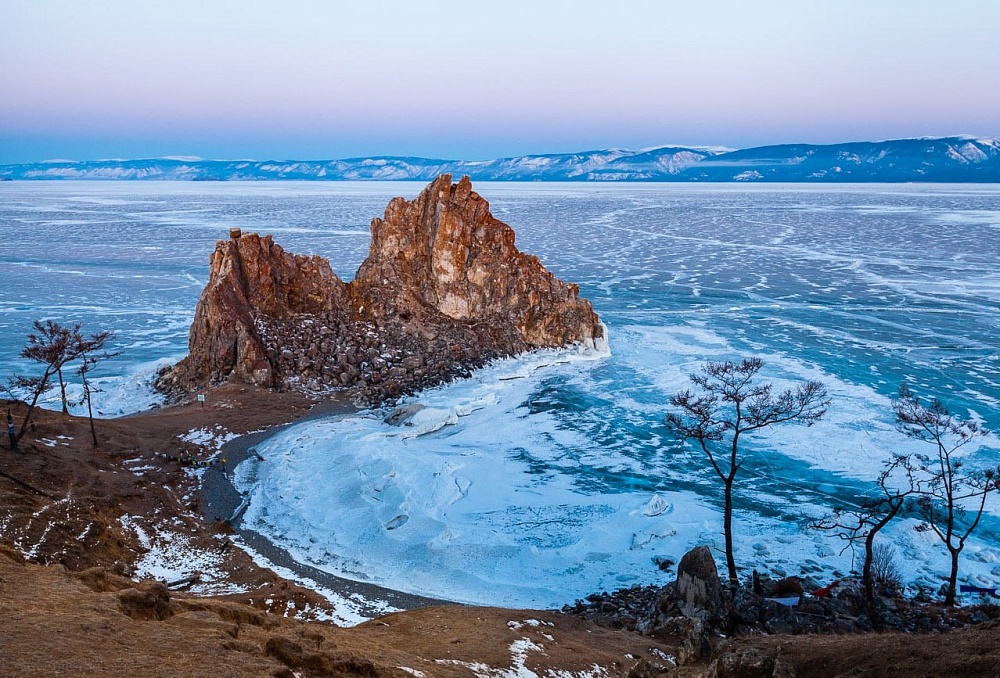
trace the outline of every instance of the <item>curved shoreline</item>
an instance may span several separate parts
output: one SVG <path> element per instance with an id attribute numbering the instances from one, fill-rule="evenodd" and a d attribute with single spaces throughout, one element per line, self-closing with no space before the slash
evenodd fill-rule
<path id="1" fill-rule="evenodd" d="M 199 486 L 199 510 L 208 524 L 231 520 L 230 525 L 233 532 L 255 552 L 263 556 L 271 563 L 293 572 L 296 576 L 351 599 L 360 615 L 373 618 L 393 610 L 405 610 L 441 604 L 458 604 L 453 602 L 403 592 L 369 583 L 355 581 L 332 574 L 295 560 L 288 551 L 275 544 L 258 532 L 242 526 L 242 514 L 235 516 L 245 498 L 234 486 L 232 479 L 236 467 L 251 456 L 253 447 L 291 426 L 311 420 L 354 413 L 361 410 L 346 399 L 320 400 L 306 416 L 292 422 L 239 436 L 223 444 L 222 451 L 227 461 L 225 468 L 215 465 L 207 467 Z"/>

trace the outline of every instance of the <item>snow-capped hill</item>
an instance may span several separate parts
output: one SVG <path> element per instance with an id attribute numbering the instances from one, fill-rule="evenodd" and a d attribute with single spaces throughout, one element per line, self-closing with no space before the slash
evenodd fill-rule
<path id="1" fill-rule="evenodd" d="M 560 154 L 525 155 L 489 160 L 457 160 L 385 156 L 322 160 L 203 160 L 188 155 L 152 159 L 75 161 L 55 160 L 29 164 L 0 166 L 0 179 L 94 179 L 220 181 L 249 180 L 401 180 L 429 181 L 442 174 L 468 175 L 475 181 L 672 181 L 869 182 L 937 181 L 942 182 L 1000 182 L 1000 139 L 963 135 L 940 138 L 921 138 L 857 142 L 825 145 L 785 144 L 734 150 L 719 147 L 657 146 L 637 151 L 615 148 Z"/>
<path id="2" fill-rule="evenodd" d="M 636 155 L 629 159 L 628 164 L 633 167 L 648 167 L 651 174 L 662 173 L 673 175 L 678 175 L 686 169 L 715 154 L 707 151 L 676 147 L 663 147 Z"/>
<path id="3" fill-rule="evenodd" d="M 592 173 L 598 173 L 620 159 L 634 155 L 634 151 L 619 149 L 603 149 L 569 154 L 527 155 L 473 163 L 460 161 L 456 163 L 457 173 L 468 174 L 473 180 L 500 181 L 506 180 L 519 181 L 551 180 L 558 181 L 589 179 Z"/>
<path id="4" fill-rule="evenodd" d="M 734 151 L 739 149 L 719 145 L 711 146 L 691 146 L 679 144 L 661 144 L 659 145 L 639 149 L 639 154 L 666 149 L 673 149 L 682 148 L 700 152 L 709 155 L 717 155 Z"/>
<path id="5" fill-rule="evenodd" d="M 861 182 L 937 181 L 942 182 L 1000 182 L 1000 140 L 965 137 L 948 137 L 848 143 L 828 145 L 783 145 L 759 147 L 713 156 L 684 172 L 685 179 L 708 181 Z"/>

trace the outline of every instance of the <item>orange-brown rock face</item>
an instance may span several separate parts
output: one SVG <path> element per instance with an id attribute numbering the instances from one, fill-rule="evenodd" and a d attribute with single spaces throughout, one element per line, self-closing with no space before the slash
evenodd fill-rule
<path id="1" fill-rule="evenodd" d="M 534 348 L 596 342 L 603 339 L 603 328 L 588 301 L 579 298 L 577 286 L 559 281 L 534 258 L 515 249 L 513 229 L 491 216 L 488 203 L 472 190 L 468 177 L 454 185 L 446 174 L 433 182 L 415 200 L 392 199 L 382 219 L 373 219 L 371 251 L 351 284 L 340 281 L 323 258 L 288 254 L 270 238 L 233 230 L 229 241 L 219 241 L 211 260 L 210 279 L 199 301 L 189 335 L 189 356 L 162 376 L 158 386 L 169 393 L 185 392 L 227 379 L 265 386 L 355 386 L 368 401 L 378 401 L 458 376 L 494 358 Z"/>
<path id="2" fill-rule="evenodd" d="M 348 309 L 346 284 L 333 273 L 328 261 L 316 256 L 309 257 L 287 253 L 269 237 L 243 233 L 232 228 L 230 240 L 218 242 L 211 257 L 209 281 L 198 303 L 189 334 L 189 355 L 171 371 L 174 383 L 164 386 L 185 391 L 227 379 L 270 387 L 280 383 L 273 361 L 269 356 L 267 338 L 262 336 L 259 321 L 265 318 L 284 320 L 326 311 L 344 312 Z"/>
<path id="3" fill-rule="evenodd" d="M 391 311 L 418 314 L 428 308 L 458 322 L 484 322 L 516 329 L 524 345 L 518 349 L 560 346 L 601 338 L 603 330 L 589 302 L 578 297 L 578 286 L 557 280 L 534 256 L 526 255 L 516 249 L 514 230 L 491 215 L 488 202 L 473 191 L 468 177 L 453 185 L 449 175 L 441 175 L 411 202 L 397 197 L 389 203 L 383 219 L 374 219 L 371 226 L 372 238 L 368 259 L 361 266 L 352 284 L 360 295 L 376 304 L 376 312 Z"/>

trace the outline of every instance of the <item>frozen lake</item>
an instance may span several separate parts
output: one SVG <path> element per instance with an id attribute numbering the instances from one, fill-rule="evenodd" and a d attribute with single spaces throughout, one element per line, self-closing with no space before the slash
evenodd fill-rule
<path id="1" fill-rule="evenodd" d="M 868 490 L 883 461 L 892 451 L 921 450 L 892 427 L 891 399 L 904 379 L 920 396 L 939 396 L 954 412 L 1000 429 L 1000 186 L 835 186 L 476 184 L 496 215 L 516 229 L 518 245 L 564 279 L 578 283 L 610 330 L 611 356 L 545 353 L 502 363 L 413 399 L 428 405 L 424 434 L 386 427 L 375 414 L 297 426 L 261 447 L 264 463 L 240 468 L 241 483 L 255 496 L 244 520 L 308 563 L 339 573 L 411 591 L 463 601 L 536 607 L 559 605 L 596 590 L 670 580 L 655 567 L 655 559 L 675 560 L 696 543 L 722 544 L 719 485 L 699 452 L 672 441 L 661 424 L 667 400 L 704 361 L 759 354 L 771 379 L 782 384 L 814 377 L 826 383 L 834 399 L 827 417 L 813 428 L 784 427 L 754 441 L 745 481 L 737 488 L 737 564 L 798 574 L 803 565 L 828 577 L 852 566 L 838 539 L 805 529 L 810 519 Z M 33 320 L 47 318 L 116 331 L 123 356 L 106 364 L 102 409 L 109 417 L 152 401 L 146 385 L 157 361 L 176 360 L 186 352 L 187 327 L 207 275 L 208 255 L 231 226 L 271 234 L 287 250 L 326 256 L 339 276 L 349 280 L 368 251 L 368 223 L 395 194 L 413 198 L 424 186 L 413 183 L 14 183 L 0 183 L 0 369 L 31 371 L 15 357 Z M 945 549 L 904 519 L 892 531 L 906 576 L 935 588 L 946 568 Z M 992 515 L 963 554 L 963 574 L 981 585 L 1000 585 L 1000 521 Z M 998 463 L 1000 443 L 993 437 L 971 454 L 973 463 Z"/>

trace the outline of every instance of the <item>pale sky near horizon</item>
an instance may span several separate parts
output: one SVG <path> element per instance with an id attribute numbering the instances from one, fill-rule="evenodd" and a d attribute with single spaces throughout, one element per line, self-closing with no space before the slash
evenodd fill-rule
<path id="1" fill-rule="evenodd" d="M 0 163 L 192 154 L 206 158 L 323 159 L 373 155 L 409 155 L 454 159 L 482 159 L 532 153 L 555 153 L 613 147 L 638 148 L 668 144 L 744 147 L 774 143 L 816 143 L 960 134 L 1000 137 L 1000 46 L 1000 0 L 710 0 L 683 2 L 644 0 L 563 0 L 326 2 L 313 0 L 0 0 Z"/>

